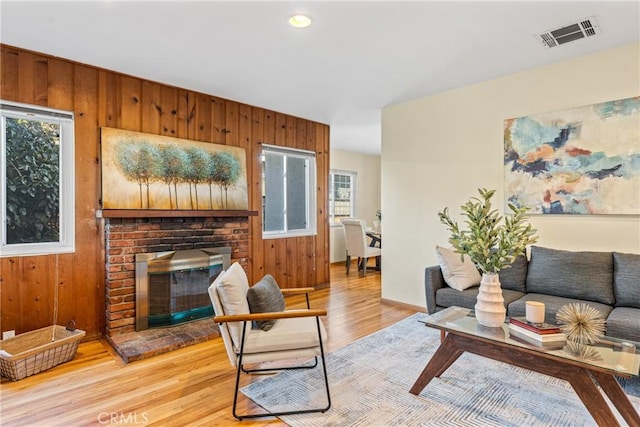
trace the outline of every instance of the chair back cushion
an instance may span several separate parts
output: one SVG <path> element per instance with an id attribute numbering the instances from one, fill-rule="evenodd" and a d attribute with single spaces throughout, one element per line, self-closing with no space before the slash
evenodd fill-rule
<path id="1" fill-rule="evenodd" d="M 285 299 L 276 281 L 271 275 L 267 274 L 258 282 L 248 289 L 247 298 L 251 314 L 252 313 L 280 312 L 285 310 Z M 258 327 L 265 331 L 269 331 L 275 324 L 277 320 L 264 320 L 256 322 Z"/>
<path id="2" fill-rule="evenodd" d="M 247 299 L 247 293 L 249 288 L 248 281 L 245 271 L 239 263 L 234 262 L 225 273 L 220 275 L 216 281 L 216 288 L 222 307 L 223 314 L 227 315 L 238 314 L 246 314 L 251 313 Z M 236 353 L 239 352 L 242 334 L 243 322 L 229 322 L 227 325 Z"/>
<path id="3" fill-rule="evenodd" d="M 359 219 L 343 219 L 342 222 L 345 234 L 345 241 L 347 254 L 352 257 L 366 257 L 367 251 L 367 243 L 365 226 L 363 221 Z"/>
<path id="4" fill-rule="evenodd" d="M 218 275 L 208 289 L 208 292 L 216 315 L 222 315 L 224 312 L 220 298 L 217 289 L 219 283 L 225 272 L 224 270 L 218 274 Z M 230 335 L 228 325 L 226 322 L 218 325 L 229 360 L 232 366 L 236 367 L 236 356 Z"/>

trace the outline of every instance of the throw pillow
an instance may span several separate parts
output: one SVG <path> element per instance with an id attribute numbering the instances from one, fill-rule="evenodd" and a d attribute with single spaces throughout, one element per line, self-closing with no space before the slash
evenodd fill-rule
<path id="1" fill-rule="evenodd" d="M 218 295 L 222 303 L 225 315 L 240 314 L 246 314 L 250 312 L 249 306 L 247 301 L 248 281 L 245 271 L 239 263 L 236 262 L 230 266 L 228 270 L 221 274 L 216 281 Z M 242 331 L 242 322 L 229 322 L 228 329 L 235 346 L 239 349 Z"/>
<path id="2" fill-rule="evenodd" d="M 276 281 L 271 275 L 267 274 L 257 283 L 248 289 L 247 298 L 251 313 L 263 313 L 284 311 L 285 307 L 285 301 L 282 293 Z M 257 321 L 257 326 L 264 331 L 269 331 L 275 325 L 276 321 L 275 319 L 267 320 Z"/>
<path id="3" fill-rule="evenodd" d="M 436 245 L 436 255 L 445 281 L 451 288 L 462 291 L 468 288 L 479 284 L 481 280 L 481 276 L 474 264 L 468 255 L 464 255 L 461 260 L 461 255 L 450 250 Z"/>

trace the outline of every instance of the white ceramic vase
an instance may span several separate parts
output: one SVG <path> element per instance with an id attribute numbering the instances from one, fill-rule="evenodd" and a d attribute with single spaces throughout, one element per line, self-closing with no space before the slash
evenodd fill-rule
<path id="1" fill-rule="evenodd" d="M 497 273 L 483 273 L 477 298 L 477 302 L 474 308 L 476 318 L 479 324 L 489 327 L 501 327 L 505 320 L 506 312 L 499 277 Z"/>

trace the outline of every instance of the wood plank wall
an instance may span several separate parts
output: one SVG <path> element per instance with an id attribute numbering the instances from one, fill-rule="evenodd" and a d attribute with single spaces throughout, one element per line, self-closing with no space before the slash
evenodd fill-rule
<path id="1" fill-rule="evenodd" d="M 249 280 L 256 283 L 265 273 L 271 273 L 282 287 L 319 286 L 329 284 L 329 229 L 326 209 L 328 205 L 329 129 L 327 125 L 193 91 L 169 86 L 75 62 L 1 44 L 0 69 L 0 99 L 75 112 L 76 226 L 76 252 L 72 254 L 0 258 L 0 330 L 21 333 L 52 324 L 56 295 L 59 325 L 71 319 L 93 339 L 103 334 L 105 311 L 104 269 L 104 224 L 94 216 L 100 207 L 100 127 L 104 126 L 180 138 L 242 147 L 246 149 L 249 189 L 249 210 L 259 211 L 259 215 L 250 217 Z M 262 209 L 260 152 L 263 143 L 315 151 L 317 162 L 317 235 L 312 237 L 263 240 L 261 234 Z"/>

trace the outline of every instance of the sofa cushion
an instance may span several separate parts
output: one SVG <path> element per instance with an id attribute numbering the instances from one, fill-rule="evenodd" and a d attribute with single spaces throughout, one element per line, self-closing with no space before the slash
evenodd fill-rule
<path id="1" fill-rule="evenodd" d="M 528 261 L 525 255 L 521 255 L 512 263 L 510 267 L 504 268 L 499 272 L 499 278 L 502 288 L 522 292 L 526 292 L 526 286 L 525 286 L 528 267 Z"/>
<path id="2" fill-rule="evenodd" d="M 443 307 L 457 306 L 465 308 L 473 309 L 477 301 L 477 296 L 479 292 L 479 286 L 475 286 L 462 291 L 458 291 L 448 287 L 438 289 L 436 293 L 436 305 Z M 502 294 L 503 294 L 505 309 L 513 301 L 522 297 L 524 293 L 507 289 L 503 289 Z"/>
<path id="3" fill-rule="evenodd" d="M 543 294 L 532 293 L 528 293 L 521 298 L 512 302 L 508 307 L 508 315 L 511 317 L 522 317 L 526 315 L 526 310 L 525 305 L 526 301 L 537 301 L 545 304 L 545 322 L 550 323 L 557 324 L 556 317 L 557 312 L 563 305 L 574 303 L 587 303 L 600 311 L 603 319 L 606 319 L 614 308 L 605 304 L 595 302 Z"/>
<path id="4" fill-rule="evenodd" d="M 613 287 L 613 256 L 611 252 L 579 252 L 559 250 L 532 246 L 530 259 L 526 281 L 526 288 L 527 292 L 551 295 L 581 300 L 598 302 L 611 305 L 615 303 Z"/>
<path id="5" fill-rule="evenodd" d="M 271 275 L 267 274 L 258 282 L 248 289 L 247 294 L 247 299 L 251 313 L 258 313 L 277 312 L 284 311 L 285 307 L 285 300 L 281 291 L 276 281 Z M 275 318 L 270 320 L 262 320 L 256 322 L 258 327 L 265 331 L 269 331 L 276 322 Z"/>
<path id="6" fill-rule="evenodd" d="M 436 254 L 445 282 L 452 288 L 461 291 L 480 283 L 481 277 L 476 267 L 467 254 L 463 256 L 448 249 L 436 245 Z"/>
<path id="7" fill-rule="evenodd" d="M 615 307 L 608 317 L 606 323 L 606 335 L 627 340 L 640 341 L 640 309 L 627 307 Z"/>
<path id="8" fill-rule="evenodd" d="M 613 252 L 614 268 L 614 280 L 613 284 L 616 302 L 616 307 L 629 307 L 640 308 L 640 254 L 629 254 Z"/>

